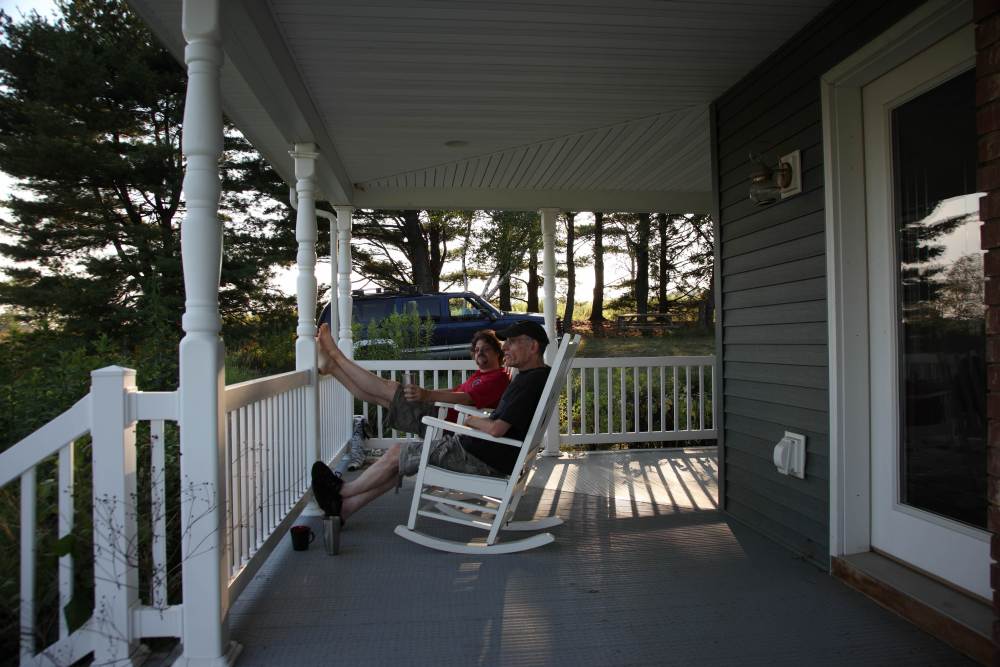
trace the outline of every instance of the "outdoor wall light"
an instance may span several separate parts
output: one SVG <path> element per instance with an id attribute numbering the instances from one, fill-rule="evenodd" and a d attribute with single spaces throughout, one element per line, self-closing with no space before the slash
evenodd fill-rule
<path id="1" fill-rule="evenodd" d="M 763 157 L 750 155 L 752 166 L 749 194 L 750 201 L 759 206 L 765 206 L 801 192 L 800 150 L 796 150 L 779 158 L 774 166 L 768 165 Z"/>

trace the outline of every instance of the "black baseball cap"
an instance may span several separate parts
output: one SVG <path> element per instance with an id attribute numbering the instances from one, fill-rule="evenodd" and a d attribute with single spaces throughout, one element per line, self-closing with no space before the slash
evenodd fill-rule
<path id="1" fill-rule="evenodd" d="M 538 341 L 543 351 L 548 344 L 550 340 L 543 327 L 535 321 L 529 320 L 522 320 L 507 328 L 497 332 L 497 337 L 502 340 L 523 335 Z"/>

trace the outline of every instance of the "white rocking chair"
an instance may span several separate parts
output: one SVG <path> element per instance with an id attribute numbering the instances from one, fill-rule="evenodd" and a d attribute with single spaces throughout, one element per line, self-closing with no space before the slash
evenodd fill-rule
<path id="1" fill-rule="evenodd" d="M 556 516 L 530 521 L 511 521 L 526 485 L 549 420 L 552 416 L 571 364 L 579 345 L 580 337 L 567 334 L 558 349 L 536 410 L 523 441 L 489 435 L 466 426 L 432 417 L 424 417 L 423 422 L 427 427 L 408 523 L 396 527 L 395 533 L 408 540 L 430 548 L 456 553 L 479 554 L 512 553 L 548 544 L 555 539 L 551 533 L 541 533 L 517 540 L 497 542 L 500 529 L 518 531 L 543 530 L 562 524 L 562 519 Z M 507 479 L 459 473 L 429 465 L 429 443 L 442 436 L 442 431 L 449 431 L 490 441 L 500 446 L 518 447 L 520 451 L 511 474 Z M 416 530 L 417 517 L 431 518 L 489 531 L 485 541 L 461 542 L 438 538 Z M 466 406 L 452 406 L 461 413 L 480 415 L 488 414 Z"/>

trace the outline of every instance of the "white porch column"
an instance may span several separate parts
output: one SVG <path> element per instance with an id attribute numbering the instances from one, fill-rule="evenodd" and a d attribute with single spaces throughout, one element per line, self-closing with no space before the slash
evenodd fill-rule
<path id="1" fill-rule="evenodd" d="M 182 324 L 185 334 L 180 346 L 179 375 L 179 410 L 181 461 L 181 513 L 183 585 L 183 652 L 178 665 L 224 665 L 235 659 L 239 647 L 228 642 L 228 594 L 223 521 L 227 510 L 221 470 L 224 453 L 224 347 L 218 335 L 221 327 L 218 304 L 222 249 L 222 228 L 217 214 L 221 188 L 217 164 L 223 148 L 220 76 L 222 57 L 218 0 L 184 0 L 182 22 L 188 78 L 182 147 L 187 163 L 183 184 L 187 210 L 180 232 L 186 301 Z"/>
<path id="2" fill-rule="evenodd" d="M 544 311 L 545 328 L 550 341 L 545 353 L 545 360 L 547 364 L 551 365 L 555 355 L 557 343 L 556 330 L 556 308 L 555 277 L 556 273 L 555 242 L 556 222 L 559 209 L 553 208 L 544 208 L 540 210 L 543 241 Z M 546 427 L 544 456 L 559 456 L 559 420 L 556 412 Z"/>
<path id="3" fill-rule="evenodd" d="M 337 213 L 338 241 L 338 250 L 339 254 L 338 263 L 339 274 L 338 281 L 339 333 L 338 345 L 347 358 L 353 358 L 353 336 L 351 328 L 352 319 L 351 274 L 352 263 L 350 246 L 353 210 L 353 206 L 334 206 Z"/>
<path id="4" fill-rule="evenodd" d="M 297 302 L 298 318 L 296 346 L 296 371 L 306 370 L 311 372 L 310 382 L 305 388 L 305 399 L 303 443 L 305 469 L 303 473 L 308 480 L 313 461 L 321 459 L 319 436 L 319 411 L 316 332 L 317 282 L 315 272 L 317 258 L 316 245 L 318 234 L 315 203 L 316 199 L 315 167 L 318 154 L 313 143 L 298 143 L 290 153 L 294 161 L 297 207 L 296 213 L 297 269 Z M 303 512 L 306 516 L 323 514 L 321 510 L 312 499 Z"/>
<path id="5" fill-rule="evenodd" d="M 351 282 L 352 261 L 351 256 L 351 237 L 352 219 L 354 206 L 334 206 L 337 216 L 337 226 L 338 234 L 336 239 L 338 276 L 336 281 L 337 293 L 337 313 L 331 307 L 331 330 L 334 322 L 339 323 L 339 330 L 333 330 L 333 334 L 338 340 L 338 346 L 349 359 L 354 357 L 352 325 L 353 315 L 352 309 Z M 336 398 L 338 409 L 338 417 L 334 424 L 334 428 L 340 442 L 346 443 L 352 434 L 353 424 L 354 399 L 347 389 L 338 383 Z M 331 251 L 331 258 L 335 254 Z"/>
<path id="6" fill-rule="evenodd" d="M 329 222 L 330 244 L 330 294 L 329 298 L 330 306 L 330 325 L 331 336 L 337 341 L 339 334 L 339 323 L 338 268 L 338 250 L 337 223 L 335 219 L 330 218 Z"/>

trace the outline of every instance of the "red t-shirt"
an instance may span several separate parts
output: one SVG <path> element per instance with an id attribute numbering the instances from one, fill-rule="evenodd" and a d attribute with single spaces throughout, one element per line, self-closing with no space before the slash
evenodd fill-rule
<path id="1" fill-rule="evenodd" d="M 465 393 L 470 396 L 475 407 L 481 409 L 490 409 L 496 407 L 500 399 L 510 382 L 510 377 L 506 369 L 501 367 L 496 369 L 486 371 L 478 370 L 463 383 L 453 388 L 452 391 Z M 447 420 L 452 421 L 457 421 L 457 411 L 449 410 Z"/>

